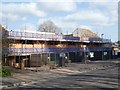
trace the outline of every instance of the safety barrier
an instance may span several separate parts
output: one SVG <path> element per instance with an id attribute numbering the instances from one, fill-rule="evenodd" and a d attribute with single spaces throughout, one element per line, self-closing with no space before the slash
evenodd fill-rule
<path id="1" fill-rule="evenodd" d="M 112 49 L 108 47 L 90 47 L 88 48 L 84 48 L 86 49 L 80 48 L 9 48 L 8 50 L 10 55 L 11 54 L 31 54 L 34 53 L 32 54 L 38 53 L 51 52 L 81 52 L 79 51 L 83 52 L 96 51 L 108 51 Z"/>
<path id="2" fill-rule="evenodd" d="M 98 38 L 95 37 L 94 39 L 94 37 L 92 38 L 87 39 L 91 42 L 111 42 L 111 39 Z"/>
<path id="3" fill-rule="evenodd" d="M 67 40 L 76 40 L 80 41 L 80 38 L 79 37 L 69 36 L 58 35 L 54 33 L 39 33 L 41 32 L 37 33 L 33 33 L 23 32 L 13 31 L 9 31 L 9 37 L 20 38 L 37 38 L 44 39 L 48 39 L 52 40 L 50 39 L 55 40 L 64 40 L 62 39 Z"/>
<path id="4" fill-rule="evenodd" d="M 26 32 L 12 31 L 7 32 L 9 33 L 9 37 L 25 38 L 37 38 L 44 39 L 48 39 L 52 40 L 50 39 L 55 40 L 73 40 L 71 41 L 75 40 L 80 41 L 80 37 L 72 36 L 68 36 L 58 35 L 54 33 L 49 33 L 45 32 L 47 33 L 43 32 L 45 33 L 41 32 L 38 32 L 34 33 Z M 86 40 L 92 42 L 111 42 L 111 39 L 107 39 L 94 37 L 91 37 L 84 40 L 85 42 Z"/>
<path id="5" fill-rule="evenodd" d="M 108 51 L 112 49 L 113 48 L 107 47 L 89 47 L 89 50 L 92 51 Z"/>
<path id="6" fill-rule="evenodd" d="M 83 48 L 10 48 L 8 50 L 10 55 L 11 54 L 25 54 L 38 53 L 51 52 L 78 52 L 83 51 Z M 85 51 L 87 52 L 88 50 L 86 47 Z"/>
<path id="7" fill-rule="evenodd" d="M 67 36 L 63 36 L 62 39 L 69 40 L 80 40 L 80 38 L 79 37 Z"/>

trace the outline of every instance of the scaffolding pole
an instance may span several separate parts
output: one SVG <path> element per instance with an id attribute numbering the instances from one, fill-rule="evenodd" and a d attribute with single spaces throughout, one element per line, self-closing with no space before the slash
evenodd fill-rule
<path id="1" fill-rule="evenodd" d="M 15 51 L 16 47 L 15 46 L 15 31 L 14 34 L 14 55 L 13 66 L 16 66 L 14 65 L 16 60 Z"/>

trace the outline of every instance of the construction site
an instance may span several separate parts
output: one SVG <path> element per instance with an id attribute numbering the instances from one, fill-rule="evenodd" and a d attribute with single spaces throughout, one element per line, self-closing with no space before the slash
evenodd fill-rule
<path id="1" fill-rule="evenodd" d="M 49 64 L 51 62 L 56 66 L 63 66 L 66 64 L 64 63 L 73 62 L 81 62 L 85 63 L 87 59 L 88 60 L 106 60 L 116 58 L 118 57 L 118 54 L 116 54 L 117 50 L 112 47 L 112 43 L 110 39 L 103 38 L 103 34 L 100 35 L 102 36 L 99 36 L 88 29 L 81 28 L 77 28 L 73 33 L 64 35 L 59 35 L 55 33 L 41 32 L 35 31 L 37 32 L 29 32 L 27 31 L 23 32 L 11 30 L 8 30 L 1 25 L 2 29 L 2 35 L 7 34 L 8 36 L 7 38 L 13 42 L 9 44 L 7 49 L 2 51 L 6 51 L 4 60 L 3 61 L 4 64 L 10 66 L 17 68 L 32 67 L 40 67 L 40 66 Z"/>

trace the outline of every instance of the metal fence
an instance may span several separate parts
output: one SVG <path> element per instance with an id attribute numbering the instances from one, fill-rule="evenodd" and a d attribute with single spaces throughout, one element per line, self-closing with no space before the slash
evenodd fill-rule
<path id="1" fill-rule="evenodd" d="M 38 32 L 36 33 L 26 32 L 12 31 L 7 32 L 9 33 L 9 37 L 20 38 L 32 38 L 30 39 L 35 38 L 44 39 L 48 40 L 46 39 L 53 40 L 69 40 L 74 41 L 72 40 L 76 41 L 80 41 L 80 37 L 74 36 L 70 36 L 58 35 L 54 33 L 46 33 L 48 32 L 44 33 L 46 32 L 42 33 Z M 83 40 L 86 41 L 86 40 L 92 42 L 111 42 L 111 39 L 100 38 L 96 37 L 91 37 Z"/>
<path id="2" fill-rule="evenodd" d="M 61 52 L 66 52 L 64 53 L 69 52 L 81 52 L 86 51 L 84 52 L 95 51 L 108 51 L 112 49 L 108 47 L 91 47 L 89 48 L 85 48 L 85 50 L 82 49 L 84 48 L 8 48 L 9 55 L 10 54 L 33 54 L 38 53 L 51 52 L 56 52 L 60 53 Z"/>
<path id="3" fill-rule="evenodd" d="M 67 36 L 59 35 L 52 33 L 43 33 L 45 34 L 41 33 L 33 33 L 23 32 L 13 31 L 9 31 L 9 37 L 20 38 L 35 38 L 44 39 L 48 40 L 46 39 L 55 40 L 75 40 L 80 41 L 80 37 L 71 36 Z"/>
<path id="4" fill-rule="evenodd" d="M 88 41 L 93 42 L 111 42 L 111 39 L 100 38 L 94 37 L 93 38 L 89 38 Z"/>

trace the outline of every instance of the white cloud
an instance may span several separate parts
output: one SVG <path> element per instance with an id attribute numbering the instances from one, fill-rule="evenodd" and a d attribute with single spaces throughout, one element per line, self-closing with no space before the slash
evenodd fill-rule
<path id="1" fill-rule="evenodd" d="M 21 25 L 19 30 L 18 28 L 17 30 L 25 32 L 27 31 L 28 32 L 35 32 L 37 30 L 37 26 L 33 25 L 35 24 L 27 23 L 25 23 Z"/>
<path id="2" fill-rule="evenodd" d="M 112 11 L 113 10 L 117 10 L 118 8 L 118 2 L 89 2 L 90 7 L 95 9 L 96 8 L 100 8 L 101 7 L 105 9 L 102 11 L 107 10 Z"/>
<path id="3" fill-rule="evenodd" d="M 106 16 L 109 17 L 109 23 L 113 24 L 117 24 L 118 20 L 118 4 L 117 0 L 115 1 L 111 2 L 113 1 L 109 2 L 111 1 L 107 2 L 91 2 L 89 3 L 90 7 L 90 8 L 96 10 L 94 9 L 98 9 L 102 12 L 101 13 L 108 15 Z"/>
<path id="4" fill-rule="evenodd" d="M 34 0 L 1 0 L 1 2 L 27 2 L 32 1 Z"/>
<path id="5" fill-rule="evenodd" d="M 74 2 L 118 2 L 120 0 L 74 0 Z M 41 2 L 64 2 L 62 1 L 66 2 L 70 2 L 72 0 L 32 0 L 30 1 Z"/>
<path id="6" fill-rule="evenodd" d="M 46 15 L 43 11 L 41 11 L 37 8 L 36 3 L 9 3 L 4 5 L 3 3 L 2 8 L 2 12 L 5 13 L 10 13 L 14 14 L 25 15 L 32 14 L 37 16 L 42 17 Z"/>
<path id="7" fill-rule="evenodd" d="M 67 22 L 69 23 L 77 21 L 84 21 L 89 22 L 94 25 L 108 26 L 111 25 L 116 24 L 117 20 L 117 12 L 116 14 L 117 8 L 116 9 L 117 5 L 116 4 L 117 0 L 114 2 L 111 0 L 112 1 L 106 0 L 99 1 L 97 0 L 93 0 L 93 2 L 89 2 L 91 3 L 90 9 L 89 7 L 88 10 L 78 10 L 80 11 L 66 16 L 65 18 L 63 17 L 65 21 L 69 21 Z M 69 0 L 65 1 L 67 2 L 60 1 L 56 2 L 56 0 L 53 0 L 49 2 L 46 0 L 46 2 L 42 0 L 42 4 L 43 4 L 45 10 L 52 11 L 70 11 L 68 10 L 72 11 L 73 10 L 73 12 L 76 8 L 77 7 L 75 3 L 75 2 L 74 0 L 74 4 L 71 4 L 70 5 Z M 74 9 L 67 9 L 63 6 L 70 7 L 68 6 L 73 7 L 71 6 L 75 7 Z M 105 8 L 105 12 L 102 8 L 100 11 L 98 7 L 100 6 L 104 6 Z M 65 5 L 65 3 L 69 4 L 69 6 Z M 88 0 L 88 1 L 92 1 L 92 0 Z"/>
<path id="8" fill-rule="evenodd" d="M 99 25 L 109 24 L 109 17 L 100 12 L 96 11 L 88 10 L 82 10 L 80 11 L 70 15 L 67 15 L 64 19 L 64 20 L 69 21 L 84 21 L 94 24 L 98 24 L 96 25 L 100 24 Z"/>
<path id="9" fill-rule="evenodd" d="M 2 12 L 2 18 L 7 18 L 12 21 L 16 21 L 21 19 L 22 20 L 28 19 L 27 18 L 27 16 L 32 15 L 40 17 L 42 17 L 46 16 L 46 13 L 42 11 L 37 8 L 36 3 L 5 3 L 1 5 L 3 6 L 1 8 Z"/>
<path id="10" fill-rule="evenodd" d="M 68 0 L 70 1 L 66 0 L 68 1 L 63 0 L 57 1 L 59 0 L 55 0 L 47 1 L 48 0 L 45 1 L 41 0 L 43 1 L 39 0 L 41 1 L 37 3 L 39 7 L 48 12 L 66 12 L 75 11 L 77 8 L 76 2 L 72 1 L 74 0 Z"/>
<path id="11" fill-rule="evenodd" d="M 16 21 L 25 21 L 26 19 L 26 17 L 23 17 L 18 15 L 14 15 L 9 13 L 10 14 L 2 14 L 1 16 L 3 20 L 6 19 L 9 21 L 15 22 Z"/>

